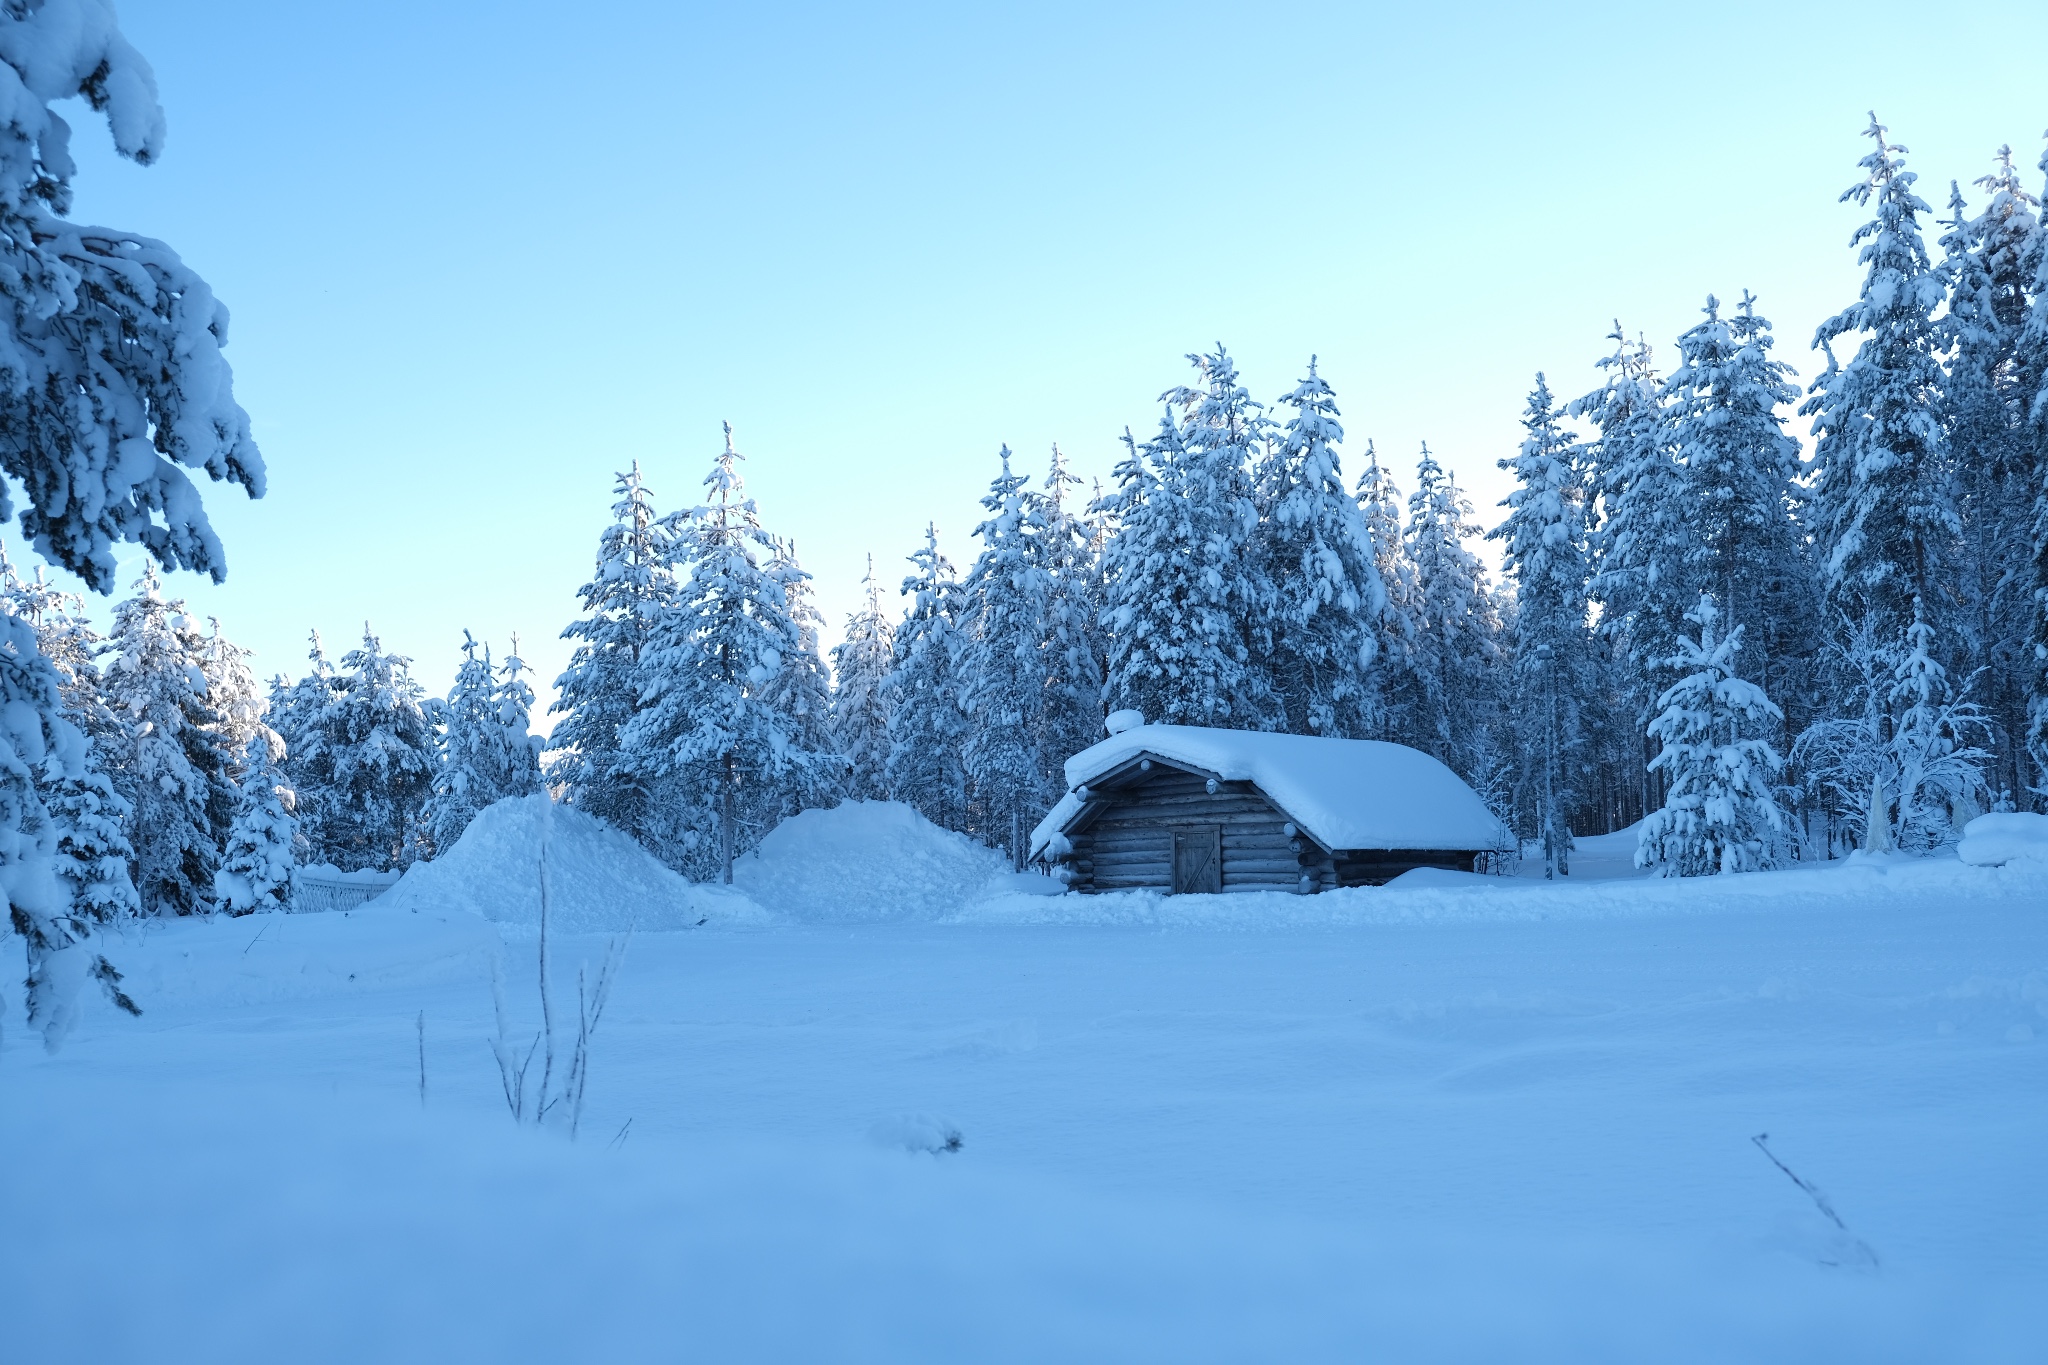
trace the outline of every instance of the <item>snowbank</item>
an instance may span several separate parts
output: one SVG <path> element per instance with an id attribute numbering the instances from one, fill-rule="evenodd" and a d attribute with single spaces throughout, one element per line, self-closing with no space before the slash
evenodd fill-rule
<path id="1" fill-rule="evenodd" d="M 724 888 L 694 885 L 662 864 L 626 834 L 585 813 L 538 796 L 503 800 L 480 812 L 453 848 L 430 862 L 416 865 L 375 904 L 388 911 L 423 909 L 466 911 L 498 922 L 535 927 L 539 921 L 539 852 L 547 847 L 552 923 L 565 933 L 684 929 L 701 923 L 760 923 L 768 918 L 757 905 Z"/>
<path id="2" fill-rule="evenodd" d="M 2016 861 L 2048 864 L 2048 815 L 2029 813 L 1994 813 L 1978 817 L 1967 825 L 1957 852 L 1964 864 L 1989 867 Z"/>
<path id="3" fill-rule="evenodd" d="M 890 920 L 932 920 L 951 915 L 1005 872 L 1001 855 L 959 834 L 939 828 L 904 803 L 850 802 L 829 810 L 807 810 L 784 822 L 735 867 L 735 884 L 749 898 L 778 915 L 809 922 L 866 922 Z"/>
<path id="4" fill-rule="evenodd" d="M 2007 867 L 1973 867 L 1946 857 L 1806 865 L 1780 871 L 1683 879 L 1601 876 L 1544 881 L 1418 869 L 1379 887 L 1339 889 L 1310 896 L 1271 892 L 1171 896 L 1145 891 L 1047 897 L 995 893 L 963 906 L 952 919 L 961 923 L 1131 926 L 1268 930 L 1401 924 L 1627 919 L 1667 916 L 1763 913 L 1784 909 L 1829 908 L 1855 913 L 1921 904 L 1930 896 L 1978 899 L 2048 898 L 2048 862 L 2017 858 Z"/>

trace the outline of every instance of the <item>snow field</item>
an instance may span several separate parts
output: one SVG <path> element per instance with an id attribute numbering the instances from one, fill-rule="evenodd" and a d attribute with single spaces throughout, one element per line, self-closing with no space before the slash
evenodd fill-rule
<path id="1" fill-rule="evenodd" d="M 130 1021 L 97 1003 L 55 1058 L 10 1033 L 0 1057 L 0 1225 L 49 1233 L 0 1239 L 0 1334 L 25 1361 L 1126 1360 L 1991 1361 L 2035 1359 L 2048 1189 L 2037 1175 L 2048 1124 L 2048 870 L 1905 860 L 1726 879 L 1562 883 L 1459 877 L 1316 897 L 1027 896 L 934 838 L 919 861 L 874 853 L 917 832 L 887 806 L 790 823 L 737 894 L 673 885 L 612 849 L 604 827 L 511 802 L 487 812 L 440 865 L 354 913 L 168 923 L 109 945 L 149 1013 Z M 617 927 L 639 925 L 599 1036 L 582 1138 L 512 1127 L 487 1050 L 495 958 L 518 1038 L 538 1027 L 528 870 L 551 817 L 557 1004 Z M 1846 1241 L 1748 1141 L 1760 1132 L 1882 1258 L 1874 1274 L 1832 1269 Z M 922 867 L 883 894 L 847 867 Z"/>

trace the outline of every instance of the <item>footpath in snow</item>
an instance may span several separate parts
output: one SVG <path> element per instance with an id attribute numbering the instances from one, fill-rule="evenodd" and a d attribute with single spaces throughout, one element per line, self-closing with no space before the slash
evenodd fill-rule
<path id="1" fill-rule="evenodd" d="M 10 1031 L 0 1052 L 0 1284 L 5 1355 L 29 1361 L 1056 1360 L 2020 1361 L 2037 1359 L 2047 1224 L 2048 871 L 2023 828 L 1950 856 L 1667 884 L 1623 876 L 1561 884 L 1437 874 L 1326 896 L 1062 897 L 891 805 L 813 813 L 778 830 L 727 889 L 689 886 L 601 824 L 533 800 L 492 808 L 448 855 L 354 912 L 158 924 L 107 944 L 148 1012 L 136 1021 L 96 1006 L 54 1058 Z M 572 1008 L 575 970 L 631 927 L 625 964 L 598 1033 L 581 1138 L 512 1126 L 490 1054 L 495 969 L 515 1036 L 535 1036 L 539 850 L 548 846 L 556 1008 Z M 1757 1134 L 1842 1217 L 1845 1233 L 1750 1141 Z"/>

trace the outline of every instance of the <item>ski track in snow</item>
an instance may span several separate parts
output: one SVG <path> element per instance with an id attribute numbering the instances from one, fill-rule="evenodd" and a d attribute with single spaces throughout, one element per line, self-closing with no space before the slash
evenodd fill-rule
<path id="1" fill-rule="evenodd" d="M 636 933 L 599 1035 L 581 1141 L 511 1127 L 489 1055 L 491 960 L 501 961 L 516 1031 L 538 1028 L 533 932 L 515 911 L 493 924 L 472 903 L 499 895 L 480 867 L 439 904 L 426 877 L 352 913 L 160 924 L 107 944 L 149 1013 L 132 1021 L 96 1004 L 63 1054 L 47 1058 L 12 1031 L 0 1056 L 0 1220 L 14 1232 L 0 1242 L 0 1337 L 25 1360 L 1785 1360 L 2035 1360 L 2048 1196 L 2038 1157 L 2048 1136 L 2048 868 L 1904 861 L 1684 882 L 1479 879 L 1302 897 L 1055 897 L 1015 894 L 972 847 L 928 846 L 924 883 L 970 887 L 952 909 L 910 894 L 900 918 L 858 885 L 840 911 L 809 855 L 843 857 L 844 831 L 786 847 L 763 899 L 812 896 L 798 916 L 719 890 L 729 914 Z M 1882 1259 L 1875 1272 L 1841 1268 L 1846 1241 L 1749 1141 L 1760 1133 Z M 604 936 L 560 931 L 554 945 L 558 1003 Z M 495 875 L 520 886 L 531 851 L 505 830 Z M 427 1094 L 420 1109 L 415 1017 L 425 1013 Z"/>

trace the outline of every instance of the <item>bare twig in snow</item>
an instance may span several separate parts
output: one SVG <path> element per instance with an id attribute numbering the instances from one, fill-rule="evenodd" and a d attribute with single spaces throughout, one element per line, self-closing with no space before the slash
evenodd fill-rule
<path id="1" fill-rule="evenodd" d="M 1879 1256 L 1868 1244 L 1853 1235 L 1820 1189 L 1794 1172 L 1767 1147 L 1768 1133 L 1759 1133 L 1750 1139 L 1768 1159 L 1810 1198 L 1821 1214 L 1847 1238 L 1860 1258 L 1874 1268 L 1880 1264 Z M 1822 1262 L 1831 1265 L 1836 1262 Z"/>

